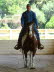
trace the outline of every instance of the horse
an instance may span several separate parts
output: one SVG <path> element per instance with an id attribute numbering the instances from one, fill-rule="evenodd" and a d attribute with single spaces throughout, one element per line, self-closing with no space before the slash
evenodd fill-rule
<path id="1" fill-rule="evenodd" d="M 24 62 L 24 67 L 27 68 L 27 55 L 29 51 L 31 53 L 29 54 L 30 56 L 30 68 L 34 68 L 33 65 L 33 58 L 35 55 L 37 50 L 37 46 L 38 46 L 37 40 L 34 35 L 33 24 L 30 24 L 27 29 L 28 29 L 26 35 L 23 36 L 22 41 L 22 50 Z"/>
<path id="2" fill-rule="evenodd" d="M 35 56 L 37 49 L 38 44 L 37 39 L 36 37 L 35 39 L 34 33 L 34 29 L 33 31 L 34 26 L 33 28 L 34 24 L 33 26 L 34 22 L 29 22 L 31 23 L 27 23 L 27 27 L 28 25 L 26 33 L 22 38 L 22 48 L 21 48 L 23 55 L 24 63 L 24 67 L 27 68 L 28 67 L 27 64 L 27 58 L 28 52 L 30 52 L 29 56 L 30 54 L 30 68 L 33 68 L 33 57 Z M 16 47 L 15 50 L 18 46 L 18 45 L 14 46 Z"/>

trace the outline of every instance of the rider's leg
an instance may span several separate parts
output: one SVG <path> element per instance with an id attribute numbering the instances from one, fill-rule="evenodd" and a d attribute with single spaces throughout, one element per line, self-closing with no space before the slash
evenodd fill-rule
<path id="1" fill-rule="evenodd" d="M 18 42 L 17 43 L 17 47 L 14 48 L 16 49 L 20 49 L 22 46 L 22 38 L 26 33 L 27 30 L 26 27 L 23 27 L 19 35 Z"/>
<path id="2" fill-rule="evenodd" d="M 26 33 L 26 27 L 23 27 L 19 35 L 18 43 L 19 42 L 21 42 L 22 38 Z"/>
<path id="3" fill-rule="evenodd" d="M 40 40 L 39 33 L 36 27 L 34 27 L 34 31 L 37 39 L 38 45 L 38 49 L 43 49 L 43 45 L 42 47 Z"/>

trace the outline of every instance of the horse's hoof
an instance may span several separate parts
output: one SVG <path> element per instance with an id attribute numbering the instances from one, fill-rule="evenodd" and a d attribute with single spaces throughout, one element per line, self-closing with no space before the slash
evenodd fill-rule
<path id="1" fill-rule="evenodd" d="M 35 67 L 31 67 L 30 69 L 35 69 Z"/>

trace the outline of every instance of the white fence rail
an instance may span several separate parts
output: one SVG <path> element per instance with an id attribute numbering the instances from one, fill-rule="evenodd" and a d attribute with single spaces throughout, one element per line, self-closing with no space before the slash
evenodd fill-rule
<path id="1" fill-rule="evenodd" d="M 17 40 L 21 29 L 0 29 L 0 40 Z M 43 39 L 54 39 L 54 29 L 37 29 L 39 30 L 40 38 Z"/>

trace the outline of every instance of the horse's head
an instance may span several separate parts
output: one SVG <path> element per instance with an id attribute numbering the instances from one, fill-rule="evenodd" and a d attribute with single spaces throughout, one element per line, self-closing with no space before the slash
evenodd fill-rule
<path id="1" fill-rule="evenodd" d="M 34 24 L 33 26 L 34 22 L 33 21 L 27 24 L 30 24 L 28 25 L 29 29 L 29 34 L 31 37 L 34 36 L 34 32 L 33 28 Z"/>
<path id="2" fill-rule="evenodd" d="M 27 37 L 28 36 L 32 37 L 33 35 L 33 26 L 34 22 L 32 21 L 33 22 L 29 22 L 25 25 L 27 26 L 27 31 L 25 35 L 23 36 L 22 41 L 22 46 L 24 42 Z"/>

